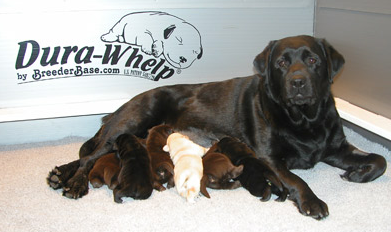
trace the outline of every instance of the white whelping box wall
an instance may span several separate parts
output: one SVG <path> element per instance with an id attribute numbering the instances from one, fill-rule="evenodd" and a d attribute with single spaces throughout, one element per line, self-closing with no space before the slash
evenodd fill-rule
<path id="1" fill-rule="evenodd" d="M 253 59 L 272 40 L 299 34 L 313 35 L 314 0 L 293 1 L 285 0 L 196 0 L 182 1 L 178 0 L 90 1 L 63 0 L 19 1 L 4 1 L 0 2 L 0 32 L 0 44 L 1 48 L 0 65 L 2 72 L 0 80 L 0 132 L 1 144 L 30 142 L 57 139 L 70 135 L 91 136 L 98 130 L 100 114 L 111 113 L 123 103 L 137 94 L 157 86 L 185 83 L 194 83 L 216 81 L 253 74 Z M 123 31 L 131 27 L 133 35 L 121 37 Z M 154 40 L 155 51 L 151 51 L 152 40 L 148 43 L 148 38 Z M 99 115 L 86 117 L 70 117 L 68 116 Z M 144 13 L 148 11 L 157 11 L 161 13 Z M 113 43 L 113 35 L 117 41 Z"/>
<path id="2" fill-rule="evenodd" d="M 253 74 L 252 63 L 255 56 L 260 53 L 270 40 L 297 34 L 313 34 L 314 1 L 307 0 L 291 2 L 286 0 L 268 1 L 245 1 L 231 0 L 185 1 L 164 0 L 154 1 L 100 1 L 90 9 L 88 5 L 79 5 L 79 1 L 42 1 L 49 6 L 25 0 L 18 4 L 5 7 L 0 15 L 2 35 L 0 43 L 2 50 L 0 63 L 2 70 L 0 101 L 0 108 L 28 107 L 55 104 L 60 104 L 127 99 L 150 88 L 170 84 L 208 82 Z M 125 38 L 127 43 L 102 41 L 102 36 L 110 31 L 125 16 L 122 27 L 135 32 L 132 38 Z M 143 51 L 143 35 L 152 37 L 163 52 L 158 58 Z M 175 60 L 182 56 L 192 65 L 182 68 L 178 68 L 169 63 L 168 57 Z M 178 24 L 168 39 L 160 40 L 168 26 Z M 128 14 L 147 11 L 162 11 L 173 17 L 163 17 L 157 14 Z M 202 57 L 194 60 L 191 52 L 200 53 L 199 46 L 202 46 Z M 193 26 L 188 28 L 182 29 L 178 18 Z M 132 45 L 136 40 L 138 45 Z"/>

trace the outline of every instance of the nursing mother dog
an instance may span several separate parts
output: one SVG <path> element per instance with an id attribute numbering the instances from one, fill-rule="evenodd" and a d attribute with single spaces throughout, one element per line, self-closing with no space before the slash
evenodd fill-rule
<path id="1" fill-rule="evenodd" d="M 57 167 L 50 172 L 48 179 L 49 185 L 55 188 L 63 188 L 63 195 L 69 198 L 80 198 L 88 193 L 88 172 L 98 158 L 112 150 L 112 144 L 119 135 L 129 133 L 142 137 L 146 137 L 148 129 L 156 125 L 164 123 L 171 125 L 175 130 L 182 131 L 190 130 L 197 131 L 202 138 L 211 142 L 229 136 L 237 138 L 248 145 L 269 167 L 289 192 L 289 199 L 295 202 L 301 214 L 318 219 L 326 218 L 329 214 L 327 204 L 317 196 L 302 179 L 290 171 L 290 169 L 311 169 L 317 162 L 323 162 L 346 171 L 340 176 L 345 180 L 355 182 L 369 182 L 381 176 L 386 171 L 386 161 L 382 156 L 361 151 L 347 142 L 330 88 L 334 77 L 340 72 L 345 60 L 326 40 L 305 36 L 296 36 L 270 42 L 262 52 L 256 56 L 254 63 L 257 73 L 251 76 L 210 83 L 166 86 L 153 89 L 136 96 L 113 113 L 104 117 L 102 126 L 93 138 L 84 143 L 80 149 L 80 160 Z"/>

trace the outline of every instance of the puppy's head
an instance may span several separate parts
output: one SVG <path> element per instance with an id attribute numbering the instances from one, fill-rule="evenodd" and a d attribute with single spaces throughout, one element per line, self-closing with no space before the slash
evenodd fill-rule
<path id="1" fill-rule="evenodd" d="M 118 137 L 115 142 L 113 147 L 117 150 L 118 156 L 121 160 L 127 158 L 134 153 L 142 152 L 143 154 L 146 153 L 146 149 L 137 137 L 131 134 L 123 134 L 119 136 Z"/>
<path id="2" fill-rule="evenodd" d="M 234 189 L 240 187 L 240 183 L 236 178 L 240 176 L 242 174 L 243 170 L 243 165 L 235 166 L 232 165 L 231 167 L 227 169 L 224 175 L 220 176 L 214 175 L 214 173 L 207 174 L 208 181 L 208 185 L 207 186 L 214 189 Z"/>
<path id="3" fill-rule="evenodd" d="M 189 138 L 186 136 L 179 133 L 173 133 L 169 135 L 167 139 L 167 143 L 163 148 L 164 151 L 172 153 L 176 153 L 175 151 L 180 149 L 188 143 Z"/>

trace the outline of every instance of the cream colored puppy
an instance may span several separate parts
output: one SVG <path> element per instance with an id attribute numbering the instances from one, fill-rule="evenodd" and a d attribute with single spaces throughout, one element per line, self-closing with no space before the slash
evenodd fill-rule
<path id="1" fill-rule="evenodd" d="M 203 166 L 201 157 L 206 153 L 208 149 L 198 145 L 193 142 L 186 136 L 179 133 L 174 133 L 169 136 L 167 140 L 167 145 L 163 146 L 163 150 L 170 153 L 170 156 L 174 164 L 174 179 L 175 185 L 179 194 L 183 197 L 187 199 L 187 201 L 193 203 L 195 198 L 199 194 L 200 188 L 200 182 L 202 178 L 203 174 Z"/>

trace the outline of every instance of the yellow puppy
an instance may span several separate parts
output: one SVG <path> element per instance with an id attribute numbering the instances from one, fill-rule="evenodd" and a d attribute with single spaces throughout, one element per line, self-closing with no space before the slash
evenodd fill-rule
<path id="1" fill-rule="evenodd" d="M 186 136 L 179 133 L 174 133 L 169 136 L 167 140 L 167 145 L 163 146 L 163 150 L 170 153 L 170 156 L 174 164 L 174 179 L 175 185 L 179 194 L 187 199 L 187 201 L 192 203 L 195 202 L 194 199 L 199 193 L 200 189 L 200 182 L 202 178 L 203 172 L 202 156 L 206 153 L 208 149 L 198 145 L 193 142 Z"/>

